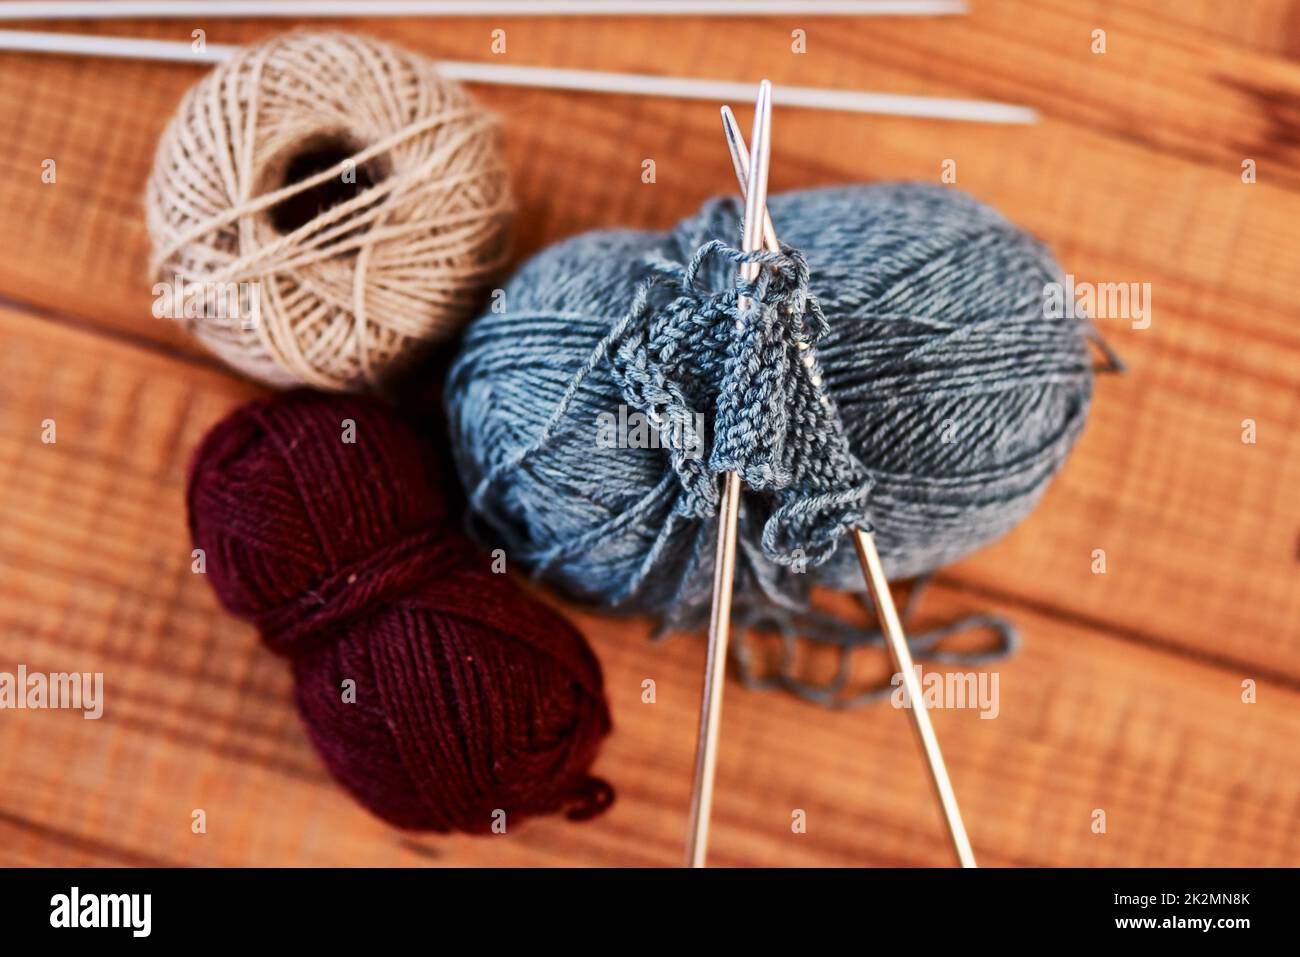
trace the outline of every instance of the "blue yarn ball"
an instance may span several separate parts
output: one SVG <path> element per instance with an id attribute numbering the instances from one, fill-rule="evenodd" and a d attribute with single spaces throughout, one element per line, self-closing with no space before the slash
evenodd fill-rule
<path id="1" fill-rule="evenodd" d="M 472 324 L 447 382 L 447 407 L 456 460 L 482 537 L 571 596 L 602 605 L 689 619 L 708 606 L 716 528 L 718 471 L 734 467 L 744 476 L 737 595 L 799 608 L 811 583 L 861 592 L 864 580 L 845 532 L 852 524 L 873 528 L 890 577 L 912 577 L 955 561 L 1005 534 L 1029 514 L 1083 428 L 1093 384 L 1086 321 L 1048 315 L 1043 286 L 1063 278 L 1046 248 L 985 205 L 955 190 L 920 184 L 879 184 L 795 192 L 771 197 L 769 209 L 786 251 L 765 257 L 762 279 L 742 288 L 760 301 L 747 312 L 737 306 L 737 254 L 716 241 L 739 242 L 742 211 L 736 199 L 716 199 L 668 232 L 617 230 L 588 233 L 546 248 L 515 273 L 498 305 Z M 677 448 L 607 448 L 597 433 L 621 407 L 654 417 L 658 425 L 704 420 L 703 453 L 692 458 Z"/>

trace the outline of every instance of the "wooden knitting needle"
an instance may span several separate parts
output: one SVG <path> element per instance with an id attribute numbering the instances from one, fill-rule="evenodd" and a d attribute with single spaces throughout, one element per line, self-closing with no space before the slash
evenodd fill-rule
<path id="1" fill-rule="evenodd" d="M 962 867 L 972 868 L 977 866 L 946 767 L 924 700 L 902 624 L 897 612 L 873 535 L 859 528 L 853 530 L 854 543 L 862 569 L 875 605 L 892 661 L 904 684 L 908 698 L 914 726 L 928 764 L 931 779 L 941 804 L 953 846 Z M 750 165 L 741 131 L 730 108 L 725 105 L 721 110 L 724 129 L 738 180 L 746 196 L 746 226 L 751 215 L 748 189 Z M 762 233 L 766 248 L 772 252 L 780 252 L 780 245 L 765 203 L 761 207 Z"/>
<path id="2" fill-rule="evenodd" d="M 688 865 L 692 867 L 704 867 L 706 859 L 717 752 L 717 744 L 726 671 L 737 540 L 738 509 L 741 490 L 740 476 L 735 472 L 726 472 L 720 503 L 709 636 L 700 715 L 687 850 Z M 770 149 L 772 87 L 768 80 L 760 82 L 751 141 L 754 147 L 748 165 L 743 242 L 744 252 L 755 252 L 763 247 L 761 224 L 765 216 Z M 743 263 L 740 268 L 741 277 L 749 283 L 757 278 L 760 266 L 755 263 Z M 751 307 L 751 301 L 742 296 L 737 302 L 741 312 Z"/>

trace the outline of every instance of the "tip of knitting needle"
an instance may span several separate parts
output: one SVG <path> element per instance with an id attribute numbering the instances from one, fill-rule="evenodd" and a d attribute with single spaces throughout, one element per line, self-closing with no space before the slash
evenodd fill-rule
<path id="1" fill-rule="evenodd" d="M 766 201 L 767 197 L 771 147 L 772 85 L 766 78 L 760 83 L 750 144 L 749 168 L 745 193 L 744 251 L 749 252 L 761 249 L 763 245 L 762 224 L 766 217 Z M 745 270 L 746 278 L 753 279 L 758 272 L 756 268 Z"/>
<path id="2" fill-rule="evenodd" d="M 742 201 L 747 197 L 749 166 L 748 154 L 749 150 L 731 107 L 724 105 L 721 109 L 724 132 L 733 163 L 733 168 L 742 192 Z M 769 251 L 778 253 L 781 249 L 769 211 L 765 210 L 762 223 L 764 244 Z"/>
<path id="3" fill-rule="evenodd" d="M 726 139 L 739 185 L 742 189 L 746 187 L 748 178 L 747 147 L 744 143 L 740 128 L 734 114 L 729 105 L 723 105 L 720 111 Z"/>

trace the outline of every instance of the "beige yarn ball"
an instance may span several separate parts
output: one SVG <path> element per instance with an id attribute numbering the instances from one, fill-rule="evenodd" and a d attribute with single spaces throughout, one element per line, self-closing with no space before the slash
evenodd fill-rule
<path id="1" fill-rule="evenodd" d="M 189 90 L 160 142 L 146 197 L 147 221 L 154 251 L 151 269 L 161 285 L 185 291 L 185 301 L 159 313 L 182 320 L 213 353 L 256 380 L 278 387 L 300 384 L 340 391 L 359 391 L 380 383 L 421 345 L 449 339 L 471 315 L 503 263 L 513 207 L 496 118 L 476 105 L 459 85 L 439 75 L 432 61 L 382 42 L 335 32 L 295 32 L 244 49 Z M 221 308 L 237 291 L 245 308 Z"/>

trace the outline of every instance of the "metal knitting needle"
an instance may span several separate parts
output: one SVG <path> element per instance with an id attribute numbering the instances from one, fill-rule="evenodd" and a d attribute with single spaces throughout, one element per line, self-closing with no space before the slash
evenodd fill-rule
<path id="1" fill-rule="evenodd" d="M 517 65 L 458 60 L 436 60 L 436 67 L 444 77 L 470 83 L 606 94 L 650 96 L 719 102 L 745 94 L 750 85 L 715 79 Z M 974 122 L 1025 124 L 1036 122 L 1037 116 L 1032 108 L 1004 103 L 851 90 L 782 85 L 776 94 L 785 107 Z M 0 51 L 131 59 L 197 64 L 218 63 L 233 58 L 241 48 L 231 44 L 208 43 L 197 51 L 191 41 L 14 30 L 0 30 Z M 0 3 L 0 22 L 13 3 Z"/>
<path id="2" fill-rule="evenodd" d="M 302 16 L 323 18 L 432 16 L 447 17 L 480 16 L 662 16 L 699 15 L 733 17 L 793 15 L 867 16 L 874 15 L 923 16 L 967 13 L 965 0 L 799 0 L 651 0 L 363 0 L 314 0 L 309 5 L 301 0 L 29 0 L 12 0 L 0 5 L 0 20 L 280 18 Z"/>
<path id="3" fill-rule="evenodd" d="M 720 505 L 707 659 L 703 686 L 687 849 L 687 860 L 690 867 L 703 867 L 706 861 L 717 752 L 717 744 L 726 671 L 737 541 L 737 528 L 741 481 L 736 471 L 724 473 Z M 747 198 L 742 248 L 747 252 L 759 251 L 763 245 L 761 224 L 765 216 L 771 137 L 771 84 L 765 79 L 759 85 L 752 136 L 753 150 L 748 163 Z M 760 266 L 756 263 L 742 263 L 739 274 L 748 283 L 757 278 Z M 750 308 L 751 301 L 742 295 L 737 302 L 740 312 Z"/>
<path id="4" fill-rule="evenodd" d="M 914 727 L 923 749 L 933 785 L 940 801 L 953 847 L 962 867 L 972 868 L 977 866 L 951 783 L 914 668 L 910 651 L 873 536 L 862 529 L 853 529 L 853 537 L 856 551 L 876 609 L 894 667 L 901 676 L 907 694 Z M 752 198 L 750 172 L 751 164 L 747 157 L 743 136 L 730 108 L 724 105 L 721 110 L 724 129 L 738 180 L 746 198 L 746 228 L 751 220 Z M 780 244 L 764 201 L 758 214 L 765 246 L 769 251 L 780 252 Z"/>

